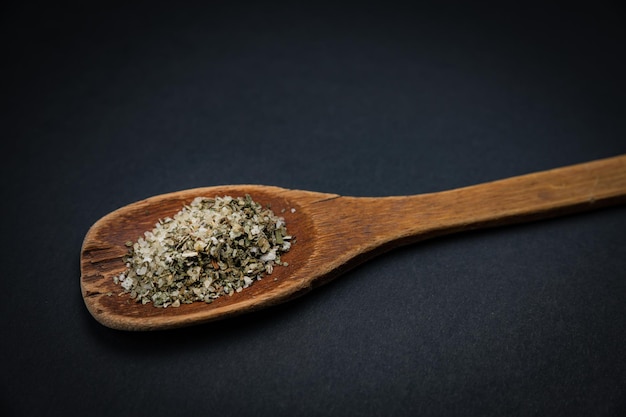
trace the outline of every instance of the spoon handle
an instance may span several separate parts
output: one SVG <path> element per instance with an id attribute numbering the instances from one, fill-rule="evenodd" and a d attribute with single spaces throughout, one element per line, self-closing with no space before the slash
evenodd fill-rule
<path id="1" fill-rule="evenodd" d="M 343 224 L 338 230 L 339 238 L 348 238 L 360 246 L 359 251 L 366 251 L 404 243 L 410 243 L 432 237 L 467 230 L 518 223 L 552 217 L 601 207 L 626 201 L 626 155 L 609 158 L 447 191 L 411 196 L 373 198 L 355 197 L 339 197 L 330 201 L 344 216 L 340 219 Z"/>
<path id="2" fill-rule="evenodd" d="M 466 229 L 510 224 L 553 217 L 571 213 L 589 210 L 626 201 L 626 155 L 510 178 L 441 193 L 436 200 L 439 206 L 433 216 L 443 227 L 457 229 Z"/>

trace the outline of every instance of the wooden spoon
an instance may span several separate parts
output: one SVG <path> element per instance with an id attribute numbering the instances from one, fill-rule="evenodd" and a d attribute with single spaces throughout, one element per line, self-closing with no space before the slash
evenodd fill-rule
<path id="1" fill-rule="evenodd" d="M 92 226 L 84 239 L 81 255 L 81 289 L 87 309 L 103 325 L 122 330 L 153 330 L 181 327 L 225 318 L 283 302 L 301 295 L 366 260 L 391 248 L 437 236 L 466 230 L 524 222 L 626 202 L 626 155 L 615 157 L 448 191 L 420 195 L 375 198 L 353 197 L 256 185 L 232 185 L 193 189 L 156 196 L 121 208 L 105 216 Z M 291 250 L 281 258 L 290 265 L 274 267 L 274 272 L 243 291 L 230 296 L 222 296 L 210 304 L 196 302 L 178 307 L 157 308 L 150 304 L 143 305 L 132 300 L 113 281 L 113 277 L 125 269 L 123 258 L 127 252 L 126 241 L 134 241 L 147 230 L 151 230 L 159 219 L 173 215 L 197 196 L 213 197 L 227 195 L 238 197 L 246 194 L 284 217 L 289 232 L 296 238 Z"/>

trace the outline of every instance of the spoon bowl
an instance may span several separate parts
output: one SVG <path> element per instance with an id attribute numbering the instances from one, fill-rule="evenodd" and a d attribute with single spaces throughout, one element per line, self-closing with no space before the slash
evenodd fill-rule
<path id="1" fill-rule="evenodd" d="M 246 313 L 293 299 L 326 282 L 368 259 L 397 246 L 460 231 L 524 222 L 626 202 L 626 155 L 615 157 L 447 191 L 409 196 L 385 197 L 347 197 L 331 194 L 258 185 L 228 185 L 192 189 L 155 196 L 123 207 L 99 219 L 86 234 L 81 251 L 81 290 L 85 304 L 94 318 L 105 326 L 122 330 L 158 330 L 193 325 Z M 150 304 L 136 303 L 112 278 L 125 270 L 124 257 L 127 253 L 126 241 L 136 241 L 146 230 L 151 230 L 159 219 L 172 216 L 198 196 L 212 197 L 223 196 L 242 197 L 247 194 L 262 205 L 271 207 L 274 213 L 285 218 L 288 231 L 294 238 L 290 251 L 280 256 L 289 266 L 276 266 L 273 272 L 240 293 L 217 298 L 211 304 L 196 302 L 178 307 L 157 308 Z"/>
<path id="2" fill-rule="evenodd" d="M 307 280 L 301 277 L 302 270 L 315 250 L 314 246 L 315 224 L 311 215 L 307 214 L 305 203 L 335 197 L 334 195 L 282 189 L 277 187 L 254 185 L 238 185 L 198 188 L 156 196 L 123 207 L 107 215 L 93 225 L 84 239 L 81 256 L 81 288 L 87 308 L 96 319 L 108 327 L 126 330 L 147 330 L 179 327 L 203 322 L 242 313 L 289 299 L 308 289 Z M 122 294 L 122 288 L 113 282 L 113 278 L 125 270 L 124 257 L 128 251 L 125 242 L 137 240 L 146 230 L 151 230 L 159 219 L 172 216 L 198 196 L 223 196 L 242 197 L 247 194 L 252 195 L 254 200 L 264 206 L 269 206 L 278 215 L 285 218 L 289 233 L 294 237 L 292 249 L 281 256 L 281 261 L 288 262 L 289 266 L 276 266 L 272 274 L 239 293 L 217 298 L 210 304 L 199 302 L 168 308 L 156 308 L 150 304 L 143 305 L 130 298 L 128 294 Z"/>

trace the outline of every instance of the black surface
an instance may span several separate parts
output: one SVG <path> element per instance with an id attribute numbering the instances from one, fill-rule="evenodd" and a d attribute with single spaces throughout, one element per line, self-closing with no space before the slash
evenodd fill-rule
<path id="1" fill-rule="evenodd" d="M 624 411 L 626 396 L 626 208 L 616 208 L 539 223 L 453 236 L 397 250 L 366 264 L 297 301 L 255 314 L 204 326 L 166 332 L 136 334 L 108 330 L 93 320 L 83 305 L 79 287 L 79 254 L 83 236 L 97 219 L 116 208 L 148 196 L 193 187 L 235 183 L 255 183 L 359 196 L 386 196 L 436 191 L 626 153 L 625 16 L 615 3 L 595 3 L 592 8 L 444 4 L 406 7 L 388 5 L 261 5 L 209 1 L 212 5 L 177 7 L 145 2 L 123 7 L 6 6 L 2 15 L 3 62 L 2 125 L 2 296 L 0 320 L 2 339 L 0 413 L 5 416 L 44 415 L 313 415 L 336 416 L 361 415 L 559 415 L 612 416 Z"/>

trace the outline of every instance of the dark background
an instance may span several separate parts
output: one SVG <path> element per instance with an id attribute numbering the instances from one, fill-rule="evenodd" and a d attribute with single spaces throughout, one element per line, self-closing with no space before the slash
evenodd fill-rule
<path id="1" fill-rule="evenodd" d="M 134 1 L 132 6 L 74 6 L 29 4 L 4 6 L 2 26 L 2 268 L 0 314 L 2 341 L 0 413 L 4 415 L 220 415 L 224 416 L 359 415 L 552 415 L 614 416 L 626 410 L 626 208 L 620 207 L 538 223 L 447 237 L 393 251 L 292 303 L 227 321 L 167 332 L 129 333 L 110 330 L 95 322 L 84 306 L 79 287 L 79 254 L 83 236 L 96 220 L 116 208 L 152 195 L 200 186 L 254 183 L 358 196 L 384 196 L 431 192 L 626 153 L 625 14 L 613 3 L 594 3 L 586 8 L 519 5 L 436 3 L 415 5 L 311 3 L 259 5 L 234 1 L 180 5 Z"/>

